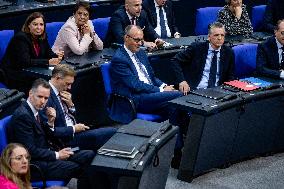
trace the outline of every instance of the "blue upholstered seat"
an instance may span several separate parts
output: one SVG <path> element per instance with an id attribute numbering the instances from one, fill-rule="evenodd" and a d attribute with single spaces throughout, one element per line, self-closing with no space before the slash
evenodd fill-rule
<path id="1" fill-rule="evenodd" d="M 59 31 L 64 24 L 64 22 L 53 22 L 49 23 L 46 23 L 46 31 L 48 39 L 49 45 L 52 47 L 55 41 Z"/>
<path id="2" fill-rule="evenodd" d="M 0 31 L 0 63 L 5 53 L 7 47 L 10 41 L 14 34 L 14 30 L 4 30 Z"/>
<path id="3" fill-rule="evenodd" d="M 241 45 L 238 45 L 233 47 L 233 50 L 235 54 L 235 76 L 239 78 L 243 78 L 251 76 L 255 71 L 256 69 L 256 58 L 257 48 L 257 44 L 245 44 Z"/>
<path id="4" fill-rule="evenodd" d="M 107 18 L 97 18 L 92 20 L 94 27 L 95 30 L 97 34 L 102 41 L 104 41 L 105 38 L 107 33 L 110 20 L 110 17 L 105 17 Z"/>
<path id="5" fill-rule="evenodd" d="M 261 31 L 263 25 L 263 21 L 266 7 L 266 5 L 260 5 L 252 7 L 252 23 L 253 29 L 255 32 L 260 31 Z"/>
<path id="6" fill-rule="evenodd" d="M 0 120 L 0 153 L 1 153 L 8 143 L 6 132 L 6 129 L 10 121 L 12 116 L 10 115 L 11 116 L 7 116 Z M 63 181 L 46 181 L 46 187 L 55 186 L 64 186 L 67 184 Z M 43 188 L 44 184 L 42 181 L 37 181 L 39 182 L 32 182 L 32 186 L 34 187 Z"/>
<path id="7" fill-rule="evenodd" d="M 108 96 L 110 96 L 112 94 L 111 81 L 109 70 L 110 66 L 111 63 L 106 63 L 101 65 L 101 70 L 104 83 L 105 91 Z M 145 120 L 150 121 L 154 121 L 158 122 L 163 120 L 163 118 L 161 116 L 153 114 L 149 114 L 139 113 L 134 109 L 133 112 L 136 112 L 136 117 L 132 118 L 134 119 L 136 118 Z M 124 101 L 127 103 L 127 102 L 131 103 L 133 101 L 129 100 Z M 134 104 L 132 106 L 133 108 L 135 107 Z M 125 97 L 123 98 L 128 98 L 126 97 Z"/>
<path id="8" fill-rule="evenodd" d="M 218 12 L 222 7 L 204 7 L 206 8 L 201 8 L 197 9 L 196 14 L 195 32 L 196 35 L 207 35 L 208 33 L 208 25 L 216 21 L 217 20 Z"/>

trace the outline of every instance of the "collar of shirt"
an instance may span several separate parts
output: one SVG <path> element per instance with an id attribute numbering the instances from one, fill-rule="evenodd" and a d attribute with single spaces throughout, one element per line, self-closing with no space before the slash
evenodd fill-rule
<path id="1" fill-rule="evenodd" d="M 278 41 L 276 37 L 275 38 L 277 46 L 277 48 L 283 50 L 281 48 L 284 46 Z"/>
<path id="2" fill-rule="evenodd" d="M 59 92 L 56 88 L 51 82 L 50 80 L 49 83 L 56 96 L 60 95 L 59 94 Z"/>
<path id="3" fill-rule="evenodd" d="M 131 16 L 126 10 L 126 13 L 129 19 L 129 20 L 131 24 L 132 17 L 133 17 L 135 16 Z M 137 16 L 136 19 L 138 18 Z"/>
<path id="4" fill-rule="evenodd" d="M 26 101 L 29 106 L 31 109 L 34 115 L 35 118 L 38 114 L 38 112 L 34 107 L 28 99 L 27 101 Z"/>
<path id="5" fill-rule="evenodd" d="M 213 49 L 213 48 L 209 42 L 209 46 L 208 50 L 213 53 L 213 51 L 218 51 L 218 54 L 220 52 L 221 48 L 220 46 L 218 49 L 214 50 L 216 49 Z"/>
<path id="6" fill-rule="evenodd" d="M 134 53 L 132 52 L 124 45 L 124 49 L 125 49 L 129 56 L 129 57 L 133 57 Z"/>

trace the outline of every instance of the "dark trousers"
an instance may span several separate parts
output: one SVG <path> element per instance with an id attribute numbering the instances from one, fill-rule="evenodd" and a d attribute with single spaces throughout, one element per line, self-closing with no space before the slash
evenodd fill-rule
<path id="1" fill-rule="evenodd" d="M 88 150 L 80 150 L 66 160 L 44 161 L 32 161 L 32 163 L 40 167 L 43 173 L 46 180 L 61 180 L 68 181 L 72 178 L 77 178 L 83 182 L 88 182 L 87 178 L 83 177 L 83 173 L 88 166 L 89 166 L 95 155 L 94 151 Z M 32 180 L 42 180 L 42 179 L 39 174 L 32 169 L 31 174 Z"/>
<path id="2" fill-rule="evenodd" d="M 78 133 L 75 134 L 74 138 L 70 143 L 70 144 L 72 147 L 77 146 L 84 150 L 92 150 L 96 151 L 104 144 L 115 134 L 117 129 L 115 128 L 110 127 L 108 128 L 103 128 L 93 129 L 85 131 Z"/>

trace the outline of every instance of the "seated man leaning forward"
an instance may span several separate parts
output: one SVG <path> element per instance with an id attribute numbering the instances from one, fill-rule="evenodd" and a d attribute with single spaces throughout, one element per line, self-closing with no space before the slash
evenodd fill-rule
<path id="1" fill-rule="evenodd" d="M 264 42 L 258 45 L 257 52 L 257 71 L 260 75 L 273 78 L 280 79 L 284 79 L 284 19 L 278 21 L 277 25 L 274 31 L 275 35 L 269 38 Z"/>
<path id="2" fill-rule="evenodd" d="M 154 74 L 145 52 L 140 49 L 143 39 L 143 32 L 139 26 L 130 25 L 125 28 L 124 42 L 124 46 L 118 50 L 113 57 L 110 69 L 111 77 L 111 84 L 114 93 L 126 96 L 133 100 L 138 112 L 160 114 L 168 116 L 169 111 L 167 103 L 168 101 L 176 98 L 182 96 L 182 93 L 174 89 L 173 85 L 168 85 L 156 78 Z M 115 116 L 122 122 L 127 122 L 131 121 L 130 115 L 120 113 L 125 111 L 122 106 L 113 106 L 111 112 L 111 116 Z"/>
<path id="3" fill-rule="evenodd" d="M 79 2 L 75 6 L 74 11 L 74 15 L 70 17 L 60 30 L 58 34 L 55 42 L 52 48 L 53 52 L 58 52 L 64 50 L 64 56 L 67 57 L 73 54 L 80 55 L 87 52 L 91 50 L 103 50 L 103 43 L 96 33 L 93 26 L 92 21 L 89 20 L 90 14 L 90 5 L 86 2 Z"/>
<path id="4" fill-rule="evenodd" d="M 48 108 L 46 113 L 48 114 L 50 125 L 47 125 L 39 119 L 38 111 L 44 108 L 50 94 L 50 86 L 44 79 L 36 79 L 34 82 L 28 96 L 28 99 L 21 104 L 16 110 L 13 115 L 8 129 L 9 142 L 15 142 L 23 144 L 28 150 L 31 156 L 31 163 L 32 163 L 40 167 L 47 180 L 63 180 L 67 181 L 73 178 L 78 178 L 78 188 L 84 188 L 84 187 L 88 181 L 87 177 L 83 173 L 85 169 L 90 163 L 95 155 L 93 151 L 89 150 L 82 150 L 74 152 L 68 147 L 64 147 L 60 141 L 53 134 L 49 128 L 49 126 L 53 124 L 56 113 L 53 108 Z M 34 180 L 41 179 L 41 176 L 32 173 L 32 179 Z"/>

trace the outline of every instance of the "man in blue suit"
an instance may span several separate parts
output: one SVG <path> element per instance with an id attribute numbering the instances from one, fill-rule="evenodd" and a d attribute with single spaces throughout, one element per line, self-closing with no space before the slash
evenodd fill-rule
<path id="1" fill-rule="evenodd" d="M 73 68 L 66 64 L 60 64 L 55 66 L 52 72 L 52 76 L 49 82 L 51 89 L 50 96 L 47 103 L 47 107 L 51 107 L 55 109 L 57 113 L 54 123 L 54 135 L 59 138 L 67 145 L 75 147 L 78 146 L 82 149 L 89 149 L 96 150 L 102 146 L 117 130 L 114 128 L 107 128 L 91 129 L 87 126 L 81 123 L 77 123 L 75 117 L 76 110 L 74 105 L 72 101 L 72 96 L 70 92 L 72 83 L 74 82 L 74 78 L 76 74 Z M 48 120 L 44 109 L 40 113 L 43 121 L 47 122 Z"/>
<path id="2" fill-rule="evenodd" d="M 117 11 L 115 11 L 110 20 L 108 31 L 104 45 L 105 47 L 109 47 L 112 43 L 116 43 L 123 44 L 124 42 L 124 29 L 129 25 L 135 25 L 140 26 L 143 30 L 145 37 L 145 41 L 143 41 L 145 47 L 152 49 L 156 48 L 158 46 L 162 46 L 164 42 L 163 40 L 159 39 L 159 37 L 151 25 L 148 20 L 147 14 L 142 10 L 142 0 L 125 0 L 125 5 L 120 7 Z"/>
<path id="3" fill-rule="evenodd" d="M 224 45 L 225 31 L 223 24 L 216 22 L 210 25 L 208 33 L 208 42 L 200 42 L 194 43 L 188 47 L 185 51 L 179 53 L 174 57 L 172 62 L 173 64 L 175 74 L 177 78 L 177 82 L 179 83 L 179 89 L 182 91 L 187 92 L 191 89 L 204 88 L 208 88 L 216 86 L 221 84 L 226 81 L 233 80 L 234 78 L 234 54 L 231 48 Z"/>
<path id="4" fill-rule="evenodd" d="M 68 180 L 74 177 L 79 177 L 78 188 L 85 188 L 80 185 L 87 181 L 86 178 L 81 177 L 83 171 L 90 163 L 95 155 L 93 151 L 89 150 L 81 150 L 74 153 L 70 148 L 64 148 L 60 140 L 53 136 L 51 129 L 53 126 L 56 114 L 55 110 L 52 108 L 48 108 L 46 112 L 48 119 L 48 124 L 39 120 L 38 111 L 44 108 L 50 94 L 50 86 L 44 79 L 39 79 L 34 82 L 29 94 L 27 101 L 24 101 L 21 106 L 17 108 L 13 115 L 9 126 L 8 127 L 8 134 L 9 142 L 17 142 L 23 144 L 28 150 L 31 156 L 31 162 L 41 168 L 47 180 Z M 41 177 L 32 172 L 32 179 L 41 179 Z"/>
<path id="5" fill-rule="evenodd" d="M 283 19 L 278 21 L 277 25 L 274 31 L 275 35 L 269 38 L 264 42 L 258 45 L 257 52 L 257 72 L 261 75 L 278 79 L 284 79 L 284 26 L 284 21 Z"/>
<path id="6" fill-rule="evenodd" d="M 167 101 L 174 99 L 183 95 L 182 93 L 174 89 L 173 85 L 168 85 L 156 78 L 154 74 L 145 52 L 140 49 L 143 39 L 143 30 L 138 26 L 131 25 L 126 27 L 124 38 L 124 46 L 118 50 L 113 57 L 110 69 L 111 77 L 111 85 L 114 93 L 127 97 L 134 101 L 137 111 L 144 113 L 153 113 L 157 114 L 168 115 L 168 108 Z M 115 107 L 111 111 L 112 115 L 116 113 L 120 120 L 123 122 L 131 121 L 130 114 L 120 114 L 120 112 L 126 112 L 123 105 L 115 106 Z"/>
<path id="7" fill-rule="evenodd" d="M 147 14 L 149 20 L 152 26 L 158 35 L 162 38 L 168 38 L 172 37 L 179 38 L 180 34 L 176 25 L 175 24 L 175 16 L 173 11 L 172 2 L 171 0 L 143 0 L 143 8 Z"/>

